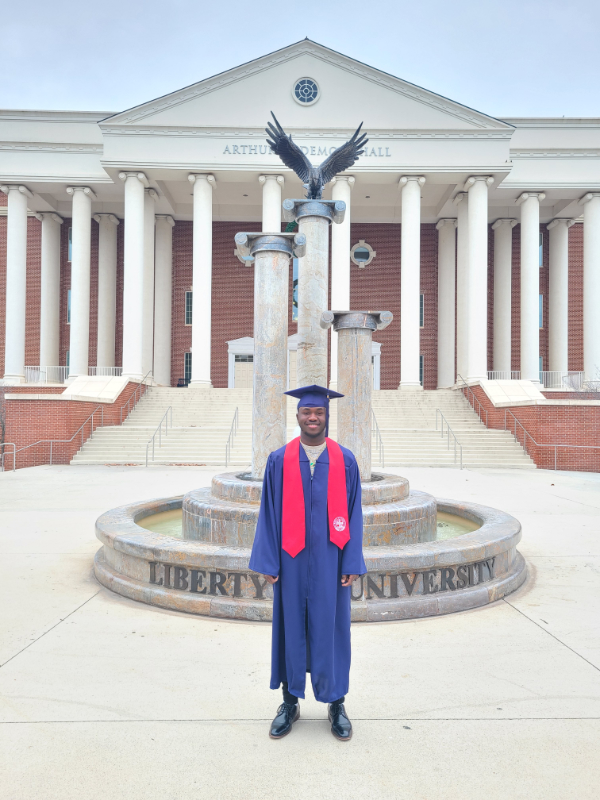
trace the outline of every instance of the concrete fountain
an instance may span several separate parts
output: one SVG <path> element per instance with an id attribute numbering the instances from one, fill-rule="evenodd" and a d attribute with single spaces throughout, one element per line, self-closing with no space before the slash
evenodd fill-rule
<path id="1" fill-rule="evenodd" d="M 268 454 L 286 443 L 285 406 L 287 339 L 288 267 L 291 256 L 299 257 L 298 385 L 327 384 L 327 327 L 338 331 L 338 388 L 345 396 L 338 405 L 338 441 L 355 452 L 361 473 L 364 527 L 364 552 L 368 573 L 352 587 L 352 621 L 380 621 L 432 616 L 478 607 L 499 599 L 520 587 L 526 576 L 526 564 L 516 548 L 521 536 L 520 522 L 503 512 L 480 505 L 443 500 L 410 488 L 407 480 L 399 476 L 371 473 L 371 378 L 370 357 L 372 332 L 391 324 L 392 314 L 386 311 L 327 311 L 328 227 L 343 220 L 345 204 L 312 199 L 284 201 L 284 218 L 299 222 L 299 234 L 239 233 L 235 238 L 238 254 L 253 261 L 255 270 L 253 435 L 251 472 L 222 474 L 213 478 L 211 487 L 195 490 L 185 495 L 124 506 L 104 513 L 96 522 L 96 533 L 103 545 L 95 557 L 95 576 L 104 586 L 120 594 L 151 605 L 207 616 L 268 621 L 272 614 L 272 588 L 248 566 L 261 497 L 262 479 Z"/>

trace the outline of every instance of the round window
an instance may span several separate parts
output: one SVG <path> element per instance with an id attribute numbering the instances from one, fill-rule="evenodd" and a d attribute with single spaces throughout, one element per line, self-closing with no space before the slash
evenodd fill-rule
<path id="1" fill-rule="evenodd" d="M 359 242 L 352 247 L 350 253 L 351 261 L 360 268 L 364 268 L 371 263 L 376 254 L 372 247 L 364 240 L 359 240 Z"/>
<path id="2" fill-rule="evenodd" d="M 319 87 L 315 80 L 310 78 L 304 78 L 297 80 L 293 88 L 293 96 L 296 101 L 302 105 L 309 105 L 315 103 L 319 96 Z"/>

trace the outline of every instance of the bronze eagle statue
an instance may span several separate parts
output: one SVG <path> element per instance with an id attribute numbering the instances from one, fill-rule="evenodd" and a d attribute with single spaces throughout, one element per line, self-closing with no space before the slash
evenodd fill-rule
<path id="1" fill-rule="evenodd" d="M 315 168 L 299 146 L 292 139 L 292 135 L 287 135 L 273 113 L 271 112 L 275 125 L 268 121 L 268 126 L 265 130 L 268 136 L 267 141 L 272 151 L 281 158 L 284 164 L 295 172 L 302 181 L 305 189 L 307 199 L 321 199 L 324 186 L 338 174 L 354 165 L 358 158 L 364 151 L 364 146 L 368 141 L 366 133 L 361 134 L 362 122 L 349 141 L 339 147 L 324 160 L 322 164 Z"/>

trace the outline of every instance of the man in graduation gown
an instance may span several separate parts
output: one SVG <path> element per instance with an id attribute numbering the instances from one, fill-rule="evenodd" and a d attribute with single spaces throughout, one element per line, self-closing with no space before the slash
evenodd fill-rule
<path id="1" fill-rule="evenodd" d="M 306 672 L 310 673 L 314 695 L 318 701 L 329 704 L 328 714 L 333 735 L 344 741 L 351 739 L 352 727 L 343 705 L 348 691 L 351 655 L 350 636 L 351 585 L 366 569 L 362 551 L 362 516 L 360 475 L 354 454 L 327 437 L 330 398 L 342 397 L 339 393 L 317 386 L 309 386 L 286 393 L 299 398 L 297 419 L 302 435 L 270 455 L 265 469 L 261 505 L 249 568 L 261 574 L 273 585 L 274 600 L 273 605 L 271 689 L 283 688 L 283 701 L 271 726 L 270 738 L 280 738 L 289 733 L 300 712 L 298 698 L 305 698 Z"/>

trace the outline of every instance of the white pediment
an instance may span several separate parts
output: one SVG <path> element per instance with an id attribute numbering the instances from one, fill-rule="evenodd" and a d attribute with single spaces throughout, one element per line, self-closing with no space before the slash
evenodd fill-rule
<path id="1" fill-rule="evenodd" d="M 100 124 L 103 129 L 113 132 L 154 128 L 165 132 L 169 129 L 263 129 L 273 110 L 287 131 L 352 131 L 362 120 L 366 131 L 460 131 L 509 133 L 512 126 L 361 63 L 308 40 L 304 40 L 281 50 L 109 118 Z M 292 89 L 297 79 L 310 76 L 318 83 L 320 93 L 317 103 L 304 107 L 293 99 Z"/>

